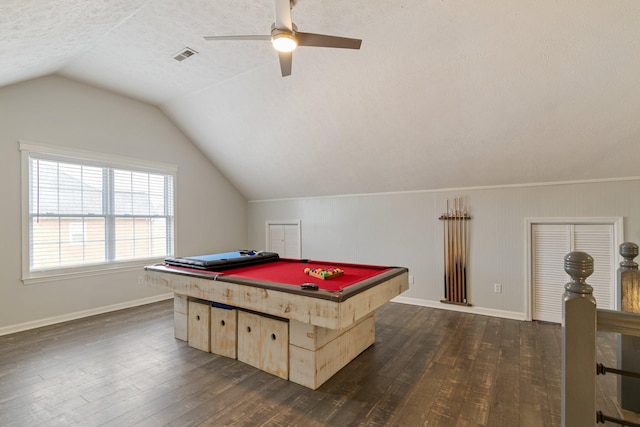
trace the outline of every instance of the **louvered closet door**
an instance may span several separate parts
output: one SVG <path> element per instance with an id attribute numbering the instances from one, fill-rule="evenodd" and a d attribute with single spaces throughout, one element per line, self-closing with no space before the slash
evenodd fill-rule
<path id="1" fill-rule="evenodd" d="M 599 308 L 613 308 L 613 291 L 615 284 L 613 275 L 615 260 L 615 253 L 613 233 L 613 225 L 609 224 L 533 224 L 532 229 L 532 276 L 533 290 L 532 313 L 533 319 L 558 323 L 562 322 L 562 298 L 564 291 L 564 285 L 571 279 L 564 271 L 564 256 L 571 251 L 583 251 L 589 253 L 594 259 L 594 272 L 587 281 L 594 289 L 594 294 Z"/>
<path id="2" fill-rule="evenodd" d="M 587 283 L 594 287 L 593 293 L 597 303 L 597 308 L 614 309 L 614 297 L 613 293 L 615 285 L 615 280 L 612 273 L 617 267 L 614 268 L 615 264 L 615 252 L 613 234 L 613 226 L 608 224 L 602 224 L 598 225 L 573 225 L 574 246 L 573 250 L 587 252 L 594 258 L 594 273 L 587 279 Z"/>
<path id="3" fill-rule="evenodd" d="M 532 273 L 533 293 L 532 316 L 534 320 L 539 320 L 560 323 L 562 318 L 562 296 L 564 292 L 564 285 L 568 280 L 568 276 L 564 271 L 564 257 L 570 250 L 571 242 L 569 225 L 561 224 L 533 224 L 532 229 Z"/>

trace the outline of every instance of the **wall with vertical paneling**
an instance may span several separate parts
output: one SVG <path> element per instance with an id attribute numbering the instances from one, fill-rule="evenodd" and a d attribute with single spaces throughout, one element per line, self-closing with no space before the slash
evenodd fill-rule
<path id="1" fill-rule="evenodd" d="M 301 219 L 302 231 L 302 257 L 318 259 L 401 266 L 408 267 L 415 281 L 399 301 L 506 317 L 525 319 L 527 310 L 526 235 L 525 218 L 624 217 L 624 240 L 640 242 L 640 178 L 632 179 L 448 190 L 259 201 L 250 201 L 248 208 L 248 234 L 250 248 L 263 248 L 265 244 L 265 221 L 275 219 Z M 469 308 L 442 304 L 438 301 L 443 298 L 443 224 L 436 218 L 446 210 L 446 200 L 460 195 L 470 210 L 469 256 L 467 267 Z M 502 293 L 493 292 L 495 283 L 502 283 Z"/>

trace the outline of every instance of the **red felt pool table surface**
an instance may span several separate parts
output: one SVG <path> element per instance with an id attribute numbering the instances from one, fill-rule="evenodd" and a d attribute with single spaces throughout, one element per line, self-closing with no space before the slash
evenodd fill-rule
<path id="1" fill-rule="evenodd" d="M 167 265 L 146 266 L 144 270 L 182 275 L 222 282 L 233 283 L 241 285 L 275 290 L 288 293 L 302 294 L 308 297 L 326 299 L 338 302 L 346 300 L 359 293 L 401 274 L 406 274 L 407 269 L 402 267 L 389 267 L 348 263 L 281 258 L 278 260 L 255 265 L 225 269 L 218 271 L 210 271 Z M 344 271 L 344 275 L 324 280 L 308 275 L 304 273 L 305 268 L 339 268 Z M 305 283 L 318 284 L 318 290 L 308 290 L 300 287 Z"/>
<path id="2" fill-rule="evenodd" d="M 332 292 L 341 291 L 347 287 L 373 277 L 381 273 L 389 271 L 389 267 L 317 261 L 282 258 L 276 261 L 256 265 L 225 270 L 219 273 L 221 277 L 232 276 L 298 286 L 304 283 L 310 283 L 317 284 L 319 288 Z M 344 271 L 343 275 L 323 280 L 304 273 L 305 268 L 318 268 L 323 269 L 340 268 Z"/>

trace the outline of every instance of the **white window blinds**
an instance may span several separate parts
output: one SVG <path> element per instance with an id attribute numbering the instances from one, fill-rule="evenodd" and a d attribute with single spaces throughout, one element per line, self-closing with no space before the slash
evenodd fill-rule
<path id="1" fill-rule="evenodd" d="M 29 273 L 94 265 L 100 265 L 135 260 L 158 258 L 173 255 L 174 241 L 174 173 L 158 171 L 148 172 L 135 167 L 104 165 L 92 159 L 75 159 L 30 151 L 28 155 L 28 253 Z"/>

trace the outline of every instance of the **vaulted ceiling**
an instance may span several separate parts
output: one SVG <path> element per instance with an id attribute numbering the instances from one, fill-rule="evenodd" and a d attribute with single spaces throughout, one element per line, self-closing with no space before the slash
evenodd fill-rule
<path id="1" fill-rule="evenodd" d="M 638 176 L 640 159 L 640 3 L 636 0 L 491 0 L 299 0 L 293 8 L 293 20 L 301 31 L 363 38 L 360 51 L 302 47 L 294 52 L 293 75 L 281 78 L 277 56 L 267 41 L 204 41 L 204 35 L 268 34 L 274 18 L 274 0 L 3 0 L 0 5 L 0 86 L 54 73 L 117 92 L 159 106 L 248 199 L 261 199 L 414 190 Z M 173 57 L 187 46 L 198 53 L 182 62 Z"/>

